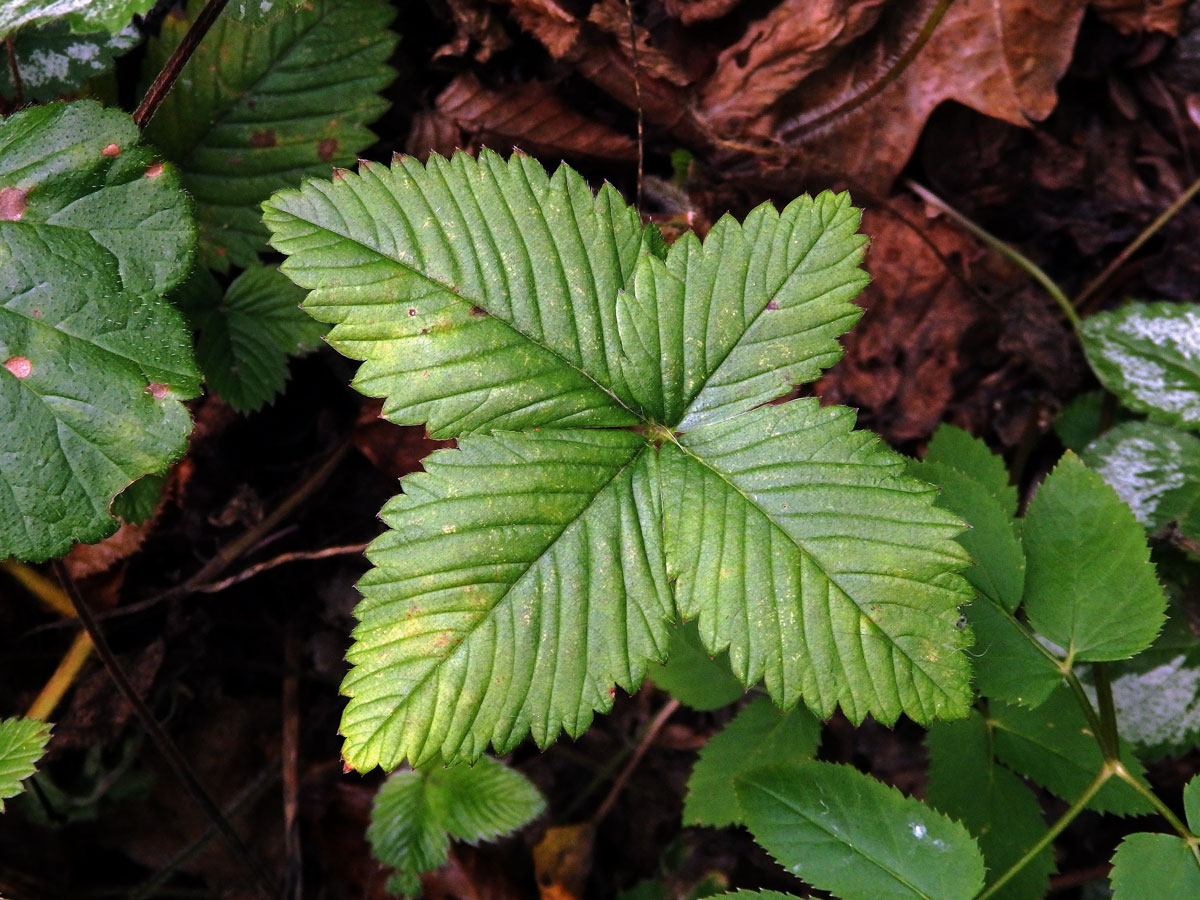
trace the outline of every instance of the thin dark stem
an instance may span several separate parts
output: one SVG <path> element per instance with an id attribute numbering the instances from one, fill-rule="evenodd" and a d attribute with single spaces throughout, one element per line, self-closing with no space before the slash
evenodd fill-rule
<path id="1" fill-rule="evenodd" d="M 1074 299 L 1073 306 L 1080 310 L 1085 309 L 1085 303 L 1096 294 L 1127 261 L 1154 235 L 1188 204 L 1200 191 L 1200 179 L 1197 179 L 1166 209 L 1147 226 L 1094 278 L 1086 285 Z"/>
<path id="2" fill-rule="evenodd" d="M 139 129 L 144 129 L 151 119 L 203 38 L 226 5 L 229 0 L 208 0 L 147 91 L 142 101 L 133 114 L 133 120 Z"/>
<path id="3" fill-rule="evenodd" d="M 23 104 L 23 86 L 19 70 L 15 49 L 15 43 L 11 34 L 5 38 L 5 46 L 10 72 L 11 79 L 13 83 L 14 95 L 16 106 L 19 107 Z"/>
<path id="4" fill-rule="evenodd" d="M 642 206 L 643 194 L 644 152 L 644 113 L 641 94 L 640 71 L 637 44 L 637 38 L 632 6 L 632 0 L 624 0 L 628 18 L 631 60 L 637 109 L 637 173 L 635 206 L 640 211 Z"/>
<path id="5" fill-rule="evenodd" d="M 252 874 L 262 893 L 269 897 L 279 896 L 267 875 L 254 859 L 248 848 L 202 784 L 186 760 L 132 685 L 113 652 L 74 580 L 61 561 L 57 560 L 52 564 L 56 575 L 73 603 L 80 622 L 91 639 L 98 657 L 120 693 L 129 704 L 169 766 L 220 831 L 238 858 Z"/>
<path id="6" fill-rule="evenodd" d="M 643 757 L 669 719 L 680 706 L 680 701 L 673 699 L 664 705 L 647 727 L 641 738 L 637 747 L 620 773 L 615 780 L 608 794 L 597 809 L 589 823 L 594 827 L 598 826 L 611 810 L 621 792 Z"/>

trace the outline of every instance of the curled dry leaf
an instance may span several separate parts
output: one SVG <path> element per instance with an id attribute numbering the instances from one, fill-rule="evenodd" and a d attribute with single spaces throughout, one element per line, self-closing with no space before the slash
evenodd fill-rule
<path id="1" fill-rule="evenodd" d="M 741 0 L 664 0 L 664 7 L 668 13 L 676 18 L 684 25 L 689 25 L 704 21 L 708 21 L 722 17 L 738 6 Z"/>
<path id="2" fill-rule="evenodd" d="M 1092 0 L 1091 5 L 1099 17 L 1125 34 L 1156 31 L 1173 36 L 1178 35 L 1183 13 L 1187 5 L 1187 0 Z"/>
<path id="3" fill-rule="evenodd" d="M 639 77 L 648 76 L 680 86 L 687 86 L 692 80 L 675 59 L 652 42 L 650 34 L 644 27 L 635 24 L 633 28 L 636 41 L 636 54 Z M 613 38 L 623 56 L 632 63 L 635 54 L 631 51 L 629 9 L 622 0 L 601 0 L 590 9 L 588 21 Z"/>
<path id="4" fill-rule="evenodd" d="M 511 47 L 511 40 L 498 20 L 492 6 L 482 0 L 448 0 L 447 6 L 455 24 L 455 37 L 434 52 L 432 59 L 435 61 L 443 57 L 463 57 L 469 53 L 479 62 L 485 62 L 497 52 Z"/>
<path id="5" fill-rule="evenodd" d="M 879 77 L 878 54 L 856 46 L 803 85 L 804 109 L 776 124 L 778 137 L 794 148 L 811 177 L 830 178 L 847 177 L 860 186 L 885 193 L 910 156 L 928 116 L 942 102 L 953 99 L 987 115 L 1021 126 L 1046 118 L 1056 106 L 1056 84 L 1068 66 L 1087 0 L 956 0 L 912 63 L 872 99 L 814 134 L 813 121 Z M 871 40 L 895 43 L 895 35 L 873 33 Z M 856 67 L 850 56 L 872 61 Z M 921 3 L 926 15 L 935 4 Z"/>
<path id="6" fill-rule="evenodd" d="M 807 77 L 828 65 L 838 52 L 875 25 L 887 0 L 786 0 L 750 27 L 740 40 L 725 49 L 718 58 L 715 69 L 704 85 L 701 104 L 705 117 L 729 133 L 739 132 L 744 124 L 760 116 Z"/>
<path id="7" fill-rule="evenodd" d="M 514 145 L 533 153 L 629 160 L 636 159 L 636 145 L 631 138 L 582 114 L 547 85 L 536 81 L 495 90 L 485 87 L 474 74 L 465 73 L 452 81 L 436 100 L 434 114 L 454 126 L 449 128 L 433 123 L 423 124 L 421 134 L 431 134 L 439 143 L 413 148 L 420 151 L 435 150 L 446 155 L 462 144 L 462 132 L 472 141 L 505 150 Z M 446 137 L 456 135 L 448 147 Z"/>

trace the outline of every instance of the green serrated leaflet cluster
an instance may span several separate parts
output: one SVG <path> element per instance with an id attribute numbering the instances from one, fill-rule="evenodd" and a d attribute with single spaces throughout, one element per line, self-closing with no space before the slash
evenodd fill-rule
<path id="1" fill-rule="evenodd" d="M 196 234 L 188 200 L 173 169 L 156 160 L 128 116 L 90 101 L 51 104 L 16 113 L 0 123 L 0 448 L 0 555 L 43 559 L 64 553 L 72 541 L 97 541 L 117 528 L 108 510 L 112 497 L 144 473 L 160 473 L 184 451 L 192 422 L 181 401 L 199 393 L 199 377 L 192 360 L 191 337 L 181 316 L 163 298 L 189 271 Z"/>
<path id="2" fill-rule="evenodd" d="M 958 607 L 969 599 L 957 517 L 934 506 L 934 489 L 905 475 L 903 461 L 869 434 L 853 431 L 850 410 L 821 409 L 814 399 L 764 407 L 838 359 L 837 340 L 861 314 L 852 301 L 865 284 L 857 213 L 844 194 L 799 198 L 781 211 L 763 204 L 740 223 L 723 217 L 703 242 L 688 234 L 669 249 L 609 185 L 595 193 L 565 165 L 551 176 L 531 159 L 485 154 L 419 162 L 404 158 L 276 194 L 263 208 L 286 274 L 310 292 L 304 308 L 332 325 L 330 344 L 363 362 L 355 382 L 362 392 L 384 398 L 384 414 L 397 423 L 426 424 L 432 436 L 461 438 L 458 449 L 436 452 L 382 513 L 390 530 L 367 551 L 376 568 L 364 578 L 343 722 L 344 757 L 355 768 L 475 759 L 490 745 L 503 752 L 531 733 L 544 746 L 562 730 L 578 735 L 612 700 L 615 685 L 633 691 L 669 646 L 671 620 L 695 617 L 708 652 L 727 650 L 735 674 L 747 686 L 761 679 L 780 706 L 803 701 L 824 717 L 840 706 L 853 720 L 962 716 L 972 699 Z"/>

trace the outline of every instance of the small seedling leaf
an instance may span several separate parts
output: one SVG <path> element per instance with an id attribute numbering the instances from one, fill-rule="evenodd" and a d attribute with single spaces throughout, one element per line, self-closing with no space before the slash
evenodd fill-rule
<path id="1" fill-rule="evenodd" d="M 367 837 L 377 860 L 396 871 L 387 883 L 390 892 L 413 897 L 421 892 L 420 875 L 438 868 L 447 861 L 450 838 L 473 844 L 515 832 L 541 813 L 545 803 L 536 788 L 520 773 L 489 757 L 482 757 L 474 766 L 432 767 L 394 773 L 383 784 L 375 797 Z"/>

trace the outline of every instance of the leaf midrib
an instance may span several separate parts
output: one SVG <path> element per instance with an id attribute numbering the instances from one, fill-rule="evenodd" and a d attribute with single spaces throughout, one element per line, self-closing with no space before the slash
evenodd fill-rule
<path id="1" fill-rule="evenodd" d="M 528 563 L 520 576 L 510 583 L 473 625 L 462 631 L 460 641 L 443 657 L 437 658 L 427 671 L 406 688 L 406 701 L 410 699 L 432 679 L 463 650 L 469 637 L 489 620 L 496 610 L 502 606 L 513 592 L 536 567 L 547 554 L 553 550 L 566 531 L 583 518 L 602 494 L 628 469 L 640 461 L 644 453 L 652 448 L 648 443 L 635 448 L 627 461 L 615 469 L 612 475 L 593 493 L 591 498 L 576 515 L 568 519 L 537 556 Z M 403 701 L 383 721 L 388 722 L 404 712 Z M 414 748 L 419 756 L 426 750 L 427 736 L 418 748 Z M 414 754 L 410 751 L 405 754 L 411 759 Z M 476 718 L 481 710 L 476 709 Z"/>

